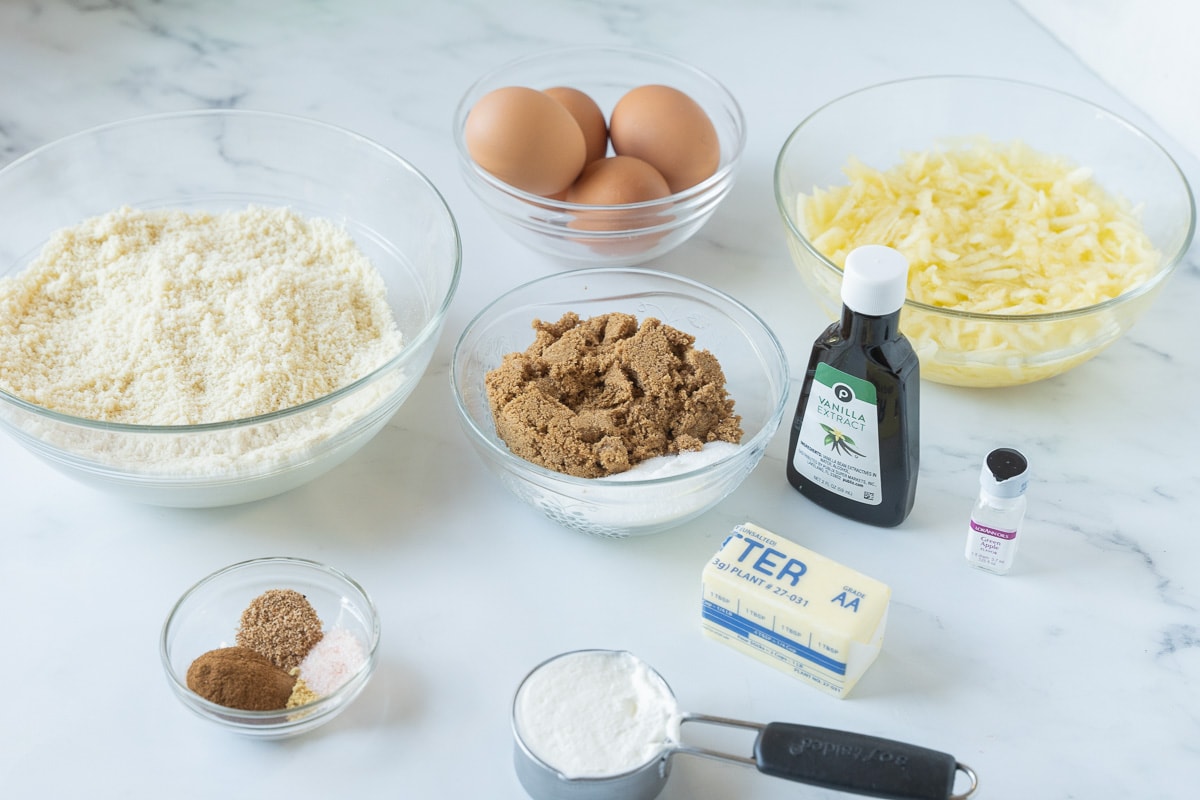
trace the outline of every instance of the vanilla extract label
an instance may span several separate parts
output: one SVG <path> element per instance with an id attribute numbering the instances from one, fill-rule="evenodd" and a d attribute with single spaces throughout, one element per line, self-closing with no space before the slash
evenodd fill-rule
<path id="1" fill-rule="evenodd" d="M 879 440 L 876 388 L 873 384 L 821 362 L 816 368 L 793 459 L 794 468 L 811 482 L 839 495 L 867 505 L 878 505 L 882 498 L 880 475 Z"/>

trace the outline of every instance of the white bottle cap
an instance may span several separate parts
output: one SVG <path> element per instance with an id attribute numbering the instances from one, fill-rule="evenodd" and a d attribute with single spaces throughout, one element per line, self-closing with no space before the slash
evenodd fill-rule
<path id="1" fill-rule="evenodd" d="M 995 497 L 1004 498 L 1015 498 L 1024 494 L 1028 486 L 1028 462 L 1024 455 L 1015 449 L 1007 448 L 997 448 L 990 452 L 986 458 L 981 471 L 980 484 L 983 490 Z"/>
<path id="2" fill-rule="evenodd" d="M 880 245 L 868 245 L 858 247 L 849 253 L 846 259 L 840 297 L 844 305 L 852 311 L 870 316 L 883 316 L 893 313 L 902 307 L 906 294 L 908 267 L 907 259 L 895 249 Z"/>

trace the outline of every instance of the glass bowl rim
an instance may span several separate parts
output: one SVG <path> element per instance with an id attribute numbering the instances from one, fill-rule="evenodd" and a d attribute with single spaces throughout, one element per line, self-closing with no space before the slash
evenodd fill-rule
<path id="1" fill-rule="evenodd" d="M 100 420 L 72 415 L 46 408 L 16 396 L 0 387 L 0 399 L 35 416 L 70 425 L 107 432 L 190 434 L 200 432 L 219 432 L 281 420 L 336 401 L 379 379 L 410 358 L 444 322 L 461 279 L 462 267 L 462 243 L 457 221 L 442 193 L 420 169 L 394 151 L 370 138 L 338 125 L 298 115 L 256 110 L 217 108 L 153 113 L 93 126 L 43 144 L 0 168 L 0 175 L 57 148 L 100 134 L 141 125 L 195 118 L 241 117 L 269 119 L 334 133 L 363 145 L 408 171 L 429 190 L 445 212 L 453 239 L 454 263 L 449 282 L 437 308 L 412 339 L 404 343 L 399 352 L 366 375 L 329 393 L 297 405 L 249 417 L 188 425 L 151 425 Z"/>
<path id="2" fill-rule="evenodd" d="M 875 83 L 841 95 L 821 105 L 809 114 L 788 134 L 777 156 L 773 173 L 773 184 L 776 206 L 789 234 L 826 270 L 840 276 L 843 271 L 817 249 L 801 231 L 788 209 L 780 189 L 785 159 L 794 141 L 811 122 L 828 109 L 858 95 L 904 85 L 945 82 L 978 83 L 982 85 L 1006 85 L 1056 97 L 1084 108 L 1123 127 L 1159 153 L 1174 170 L 1187 201 L 1188 211 L 1187 231 L 1176 252 L 1164 254 L 1162 262 L 1150 278 L 1113 298 L 1079 308 L 1031 314 L 1008 314 L 986 313 L 936 306 L 906 298 L 904 308 L 969 322 L 1010 323 L 1059 322 L 1089 315 L 1122 305 L 1155 289 L 1177 269 L 1192 242 L 1196 227 L 1196 208 L 1194 196 L 1189 183 L 1178 163 L 1162 145 L 1131 121 L 1093 102 L 1071 93 L 1028 81 L 1000 77 L 965 74 L 941 74 L 909 77 Z"/>
<path id="3" fill-rule="evenodd" d="M 355 685 L 361 677 L 368 677 L 374 668 L 381 636 L 381 630 L 377 606 L 373 599 L 357 581 L 341 570 L 314 560 L 284 556 L 271 556 L 244 560 L 224 567 L 198 580 L 185 590 L 174 604 L 162 626 L 159 638 L 159 651 L 160 659 L 169 680 L 182 701 L 191 705 L 223 724 L 236 725 L 274 719 L 282 715 L 305 714 L 295 719 L 288 718 L 279 722 L 279 728 L 310 721 L 312 712 L 317 711 L 361 687 Z M 201 589 L 229 574 L 268 565 L 298 566 L 314 572 L 322 573 L 350 587 L 364 599 L 370 625 L 370 636 L 363 665 L 339 687 L 329 694 L 292 708 L 261 711 L 238 709 L 212 702 L 194 692 L 177 674 L 170 661 L 167 638 L 172 624 L 183 604 Z"/>
<path id="4" fill-rule="evenodd" d="M 598 209 L 619 211 L 642 210 L 671 207 L 705 195 L 729 181 L 737 167 L 744 152 L 747 136 L 745 115 L 737 99 L 723 83 L 710 74 L 674 56 L 636 47 L 615 45 L 596 45 L 592 46 L 561 46 L 521 56 L 494 67 L 472 82 L 457 103 L 453 117 L 453 138 L 461 167 L 475 180 L 503 194 L 552 212 L 569 213 L 594 212 Z M 510 70 L 533 62 L 580 54 L 634 57 L 648 59 L 690 73 L 715 89 L 733 120 L 737 134 L 728 161 L 702 182 L 658 199 L 630 203 L 603 205 L 573 203 L 527 192 L 501 180 L 478 165 L 470 155 L 462 134 L 469 111 L 468 100 L 482 86 Z M 652 233 L 666 225 L 628 231 L 572 231 L 570 235 L 585 238 L 627 237 L 632 233 Z"/>
<path id="5" fill-rule="evenodd" d="M 778 426 L 770 421 L 782 418 L 790 391 L 790 366 L 781 343 L 769 325 L 754 311 L 727 293 L 692 278 L 648 268 L 632 267 L 584 268 L 546 275 L 522 283 L 506 291 L 485 305 L 464 327 L 454 347 L 450 362 L 450 380 L 455 404 L 460 420 L 466 423 L 474 440 L 485 445 L 490 454 L 504 464 L 526 473 L 523 477 L 545 485 L 550 483 L 563 484 L 579 488 L 602 486 L 644 487 L 684 481 L 705 473 L 716 473 L 741 460 L 757 446 L 773 436 Z M 498 305 L 518 292 L 545 282 L 580 277 L 591 277 L 606 273 L 665 278 L 729 304 L 746 315 L 763 330 L 770 346 L 766 352 L 775 354 L 780 370 L 780 391 L 764 423 L 749 441 L 740 443 L 738 449 L 710 463 L 672 475 L 636 480 L 621 480 L 610 477 L 588 478 L 571 475 L 546 468 L 518 456 L 486 434 L 476 423 L 466 408 L 457 368 L 465 354 L 462 349 L 467 338 Z"/>

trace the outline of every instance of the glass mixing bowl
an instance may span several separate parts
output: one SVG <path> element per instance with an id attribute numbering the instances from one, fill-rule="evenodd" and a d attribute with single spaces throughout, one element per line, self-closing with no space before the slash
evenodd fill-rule
<path id="1" fill-rule="evenodd" d="M 804 281 L 832 319 L 840 314 L 841 268 L 812 244 L 797 206 L 800 195 L 848 183 L 843 169 L 852 157 L 881 172 L 899 164 L 905 154 L 922 152 L 983 135 L 995 142 L 1019 140 L 1041 153 L 1058 156 L 1092 169 L 1094 179 L 1112 195 L 1122 197 L 1140 209 L 1141 225 L 1162 258 L 1150 277 L 1116 298 L 1073 310 L 1034 314 L 977 313 L 907 300 L 900 325 L 920 356 L 922 377 L 941 383 L 977 387 L 1012 386 L 1058 375 L 1090 359 L 1121 336 L 1146 311 L 1187 250 L 1194 234 L 1195 212 L 1192 193 L 1180 169 L 1163 148 L 1129 122 L 1085 100 L 1044 87 L 1003 79 L 961 76 L 936 76 L 902 80 L 865 88 L 835 100 L 813 112 L 789 135 L 777 158 L 774 180 L 776 204 L 783 220 L 790 254 Z"/>
<path id="2" fill-rule="evenodd" d="M 44 146 L 0 169 L 0 276 L 15 275 L 35 259 L 53 232 L 122 207 L 216 212 L 242 210 L 248 206 L 287 207 L 304 216 L 325 218 L 343 226 L 381 274 L 405 344 L 397 355 L 366 376 L 308 403 L 245 419 L 182 427 L 108 423 L 56 413 L 0 390 L 0 425 L 37 456 L 87 484 L 137 501 L 170 506 L 220 506 L 278 494 L 313 479 L 349 457 L 379 431 L 415 388 L 430 360 L 460 278 L 461 254 L 457 226 L 440 193 L 421 173 L 395 153 L 355 133 L 323 123 L 283 115 L 235 110 L 210 110 L 150 116 L 95 128 Z"/>
<path id="3" fill-rule="evenodd" d="M 732 187 L 746 140 L 745 120 L 737 101 L 722 84 L 702 71 L 669 56 L 623 47 L 568 47 L 539 53 L 504 64 L 479 78 L 465 93 L 454 114 L 453 133 L 464 180 L 502 228 L 517 240 L 569 267 L 618 266 L 644 263 L 675 248 L 693 235 L 711 216 Z M 703 108 L 715 126 L 720 143 L 720 160 L 717 171 L 702 183 L 659 200 L 611 206 L 582 205 L 531 194 L 505 183 L 476 164 L 467 150 L 464 134 L 467 117 L 477 101 L 491 90 L 512 85 L 539 89 L 568 85 L 586 93 L 597 103 L 607 119 L 618 100 L 630 89 L 647 84 L 665 84 L 685 92 Z"/>
<path id="4" fill-rule="evenodd" d="M 465 327 L 452 356 L 451 383 L 463 430 L 487 467 L 514 495 L 562 526 L 612 538 L 664 532 L 704 513 L 730 494 L 759 463 L 781 420 L 789 387 L 789 371 L 781 345 L 762 319 L 733 298 L 699 282 L 666 273 L 636 268 L 593 268 L 559 273 L 521 285 L 489 304 Z M 613 312 L 632 314 L 640 321 L 650 316 L 695 337 L 695 348 L 709 350 L 719 361 L 744 432 L 739 448 L 718 460 L 687 472 L 641 480 L 577 477 L 547 469 L 514 454 L 497 435 L 484 378 L 509 352 L 524 351 L 533 341 L 532 320 L 556 321 L 570 310 L 582 319 Z"/>

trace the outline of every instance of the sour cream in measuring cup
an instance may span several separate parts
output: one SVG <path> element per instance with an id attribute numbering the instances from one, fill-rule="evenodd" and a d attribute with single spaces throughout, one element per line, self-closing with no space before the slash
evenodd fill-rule
<path id="1" fill-rule="evenodd" d="M 681 717 L 675 697 L 660 675 L 634 655 L 625 651 L 587 650 L 563 654 L 542 664 L 527 677 L 519 689 L 514 704 L 514 721 L 518 736 L 533 755 L 568 779 L 609 777 L 629 772 L 661 756 L 679 737 Z"/>

